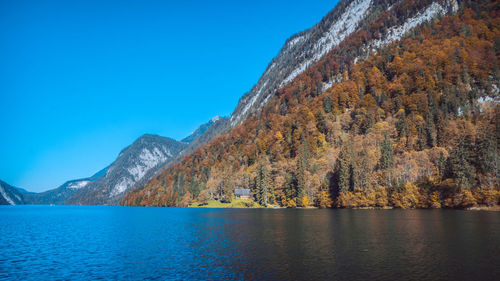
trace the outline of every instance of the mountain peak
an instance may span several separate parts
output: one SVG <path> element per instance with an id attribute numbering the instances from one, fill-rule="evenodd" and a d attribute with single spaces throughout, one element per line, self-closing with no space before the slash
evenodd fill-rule
<path id="1" fill-rule="evenodd" d="M 17 188 L 6 183 L 0 180 L 0 205 L 13 205 L 24 204 L 23 195 Z"/>
<path id="2" fill-rule="evenodd" d="M 216 121 L 220 120 L 220 117 L 217 115 L 215 116 L 211 119 L 212 122 L 216 122 Z"/>
<path id="3" fill-rule="evenodd" d="M 217 115 L 212 118 L 206 123 L 199 126 L 192 134 L 181 140 L 182 142 L 191 143 L 193 142 L 205 133 L 213 124 L 222 119 L 224 119 L 224 117 L 221 117 Z"/>

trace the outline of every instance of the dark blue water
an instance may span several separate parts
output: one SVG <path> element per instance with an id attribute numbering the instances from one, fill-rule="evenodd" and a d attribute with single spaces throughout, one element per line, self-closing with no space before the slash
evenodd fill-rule
<path id="1" fill-rule="evenodd" d="M 409 211 L 387 210 L 289 210 L 213 209 L 50 206 L 0 206 L 0 279 L 21 280 L 161 279 L 190 280 L 202 279 L 207 280 L 233 279 L 258 280 L 268 279 L 323 280 L 494 280 L 500 278 L 500 212 L 472 212 L 448 210 L 417 210 Z"/>

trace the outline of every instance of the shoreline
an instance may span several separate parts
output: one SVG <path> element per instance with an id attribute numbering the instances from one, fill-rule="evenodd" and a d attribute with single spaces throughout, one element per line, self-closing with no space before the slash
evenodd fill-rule
<path id="1" fill-rule="evenodd" d="M 500 212 L 500 205 L 486 206 L 488 205 L 481 205 L 464 208 L 409 208 L 405 209 L 401 208 L 395 208 L 391 206 L 379 207 L 368 207 L 346 208 L 321 208 L 312 206 L 291 208 L 277 206 L 273 206 L 263 207 L 258 205 L 248 206 L 250 207 L 239 205 L 235 206 L 230 203 L 226 205 L 208 205 L 198 206 L 197 204 L 193 204 L 189 206 L 183 207 L 171 207 L 174 208 L 190 208 L 223 209 L 297 209 L 306 210 L 325 209 L 338 210 L 342 209 L 361 210 L 450 210 L 473 211 L 481 211 Z M 49 207 L 64 206 L 73 206 L 77 207 L 86 206 L 103 207 L 107 206 L 112 207 L 114 206 L 119 207 L 144 207 L 149 208 L 153 207 L 162 208 L 170 208 L 166 206 L 144 206 L 122 205 L 65 205 L 31 204 L 21 204 L 19 205 L 0 205 L 0 207 L 21 206 L 45 206 Z"/>
<path id="2" fill-rule="evenodd" d="M 367 207 L 345 208 L 321 208 L 312 206 L 291 208 L 276 206 L 269 206 L 265 207 L 255 204 L 251 206 L 245 206 L 240 204 L 228 203 L 222 203 L 218 204 L 209 204 L 201 206 L 197 204 L 193 204 L 185 208 L 202 208 L 225 209 L 300 209 L 304 210 L 308 209 L 312 210 L 317 209 L 330 209 L 334 210 L 339 209 L 365 210 L 435 210 L 439 209 L 444 210 L 451 210 L 474 211 L 481 211 L 500 212 L 500 205 L 486 206 L 488 205 L 479 205 L 470 207 L 462 208 L 405 208 L 407 209 L 400 208 L 396 208 L 392 206 L 376 207 Z"/>

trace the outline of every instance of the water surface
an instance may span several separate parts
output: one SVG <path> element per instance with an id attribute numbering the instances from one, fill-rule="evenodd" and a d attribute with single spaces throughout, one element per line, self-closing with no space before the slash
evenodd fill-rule
<path id="1" fill-rule="evenodd" d="M 500 273 L 500 212 L 472 212 L 449 210 L 309 210 L 150 208 L 91 206 L 0 206 L 0 279 L 29 280 L 147 279 L 202 280 L 236 279 L 247 280 L 462 280 L 498 280 Z"/>

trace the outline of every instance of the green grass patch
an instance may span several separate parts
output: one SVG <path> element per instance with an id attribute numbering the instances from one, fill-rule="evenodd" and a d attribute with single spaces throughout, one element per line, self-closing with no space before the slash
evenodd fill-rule
<path id="1" fill-rule="evenodd" d="M 254 201 L 250 199 L 233 199 L 231 203 L 223 203 L 219 201 L 215 200 L 209 200 L 206 204 L 200 205 L 196 203 L 190 205 L 189 207 L 206 208 L 263 208 L 263 207 Z"/>

